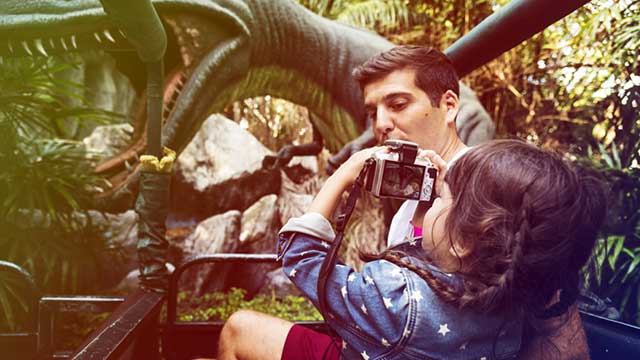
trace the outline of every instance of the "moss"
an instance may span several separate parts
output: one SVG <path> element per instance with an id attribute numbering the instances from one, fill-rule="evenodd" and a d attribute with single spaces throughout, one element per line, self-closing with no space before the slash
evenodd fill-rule
<path id="1" fill-rule="evenodd" d="M 199 297 L 192 297 L 190 292 L 181 292 L 178 296 L 178 320 L 187 322 L 194 321 L 223 321 L 236 311 L 242 309 L 251 309 L 292 321 L 299 321 L 322 320 L 322 316 L 310 301 L 303 297 L 290 295 L 283 298 L 276 297 L 274 293 L 268 295 L 260 294 L 251 299 L 246 299 L 246 289 L 233 288 L 226 293 L 218 292 L 203 295 Z"/>

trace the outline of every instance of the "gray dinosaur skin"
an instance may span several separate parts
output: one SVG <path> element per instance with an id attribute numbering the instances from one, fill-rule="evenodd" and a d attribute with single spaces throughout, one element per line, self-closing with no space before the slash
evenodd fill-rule
<path id="1" fill-rule="evenodd" d="M 189 75 L 175 107 L 166 120 L 163 132 L 163 144 L 179 152 L 185 148 L 209 114 L 219 112 L 233 100 L 268 94 L 287 99 L 307 107 L 317 115 L 315 125 L 322 135 L 328 148 L 334 152 L 365 130 L 362 94 L 351 76 L 352 69 L 372 56 L 393 46 L 390 42 L 371 32 L 337 23 L 321 17 L 292 1 L 256 0 L 239 1 L 235 0 L 159 0 L 152 2 L 168 31 L 173 31 L 181 47 L 190 49 L 190 63 L 186 68 Z M 117 31 L 97 0 L 40 0 L 36 1 L 5 0 L 0 3 L 0 57 L 59 52 L 63 41 L 72 52 L 77 42 L 79 49 L 94 47 L 113 46 L 105 37 L 103 30 Z M 469 89 L 464 86 L 461 92 L 461 110 L 457 123 L 463 141 L 472 144 L 491 138 L 494 130 L 492 121 Z M 103 42 L 91 42 L 92 34 Z M 112 6 L 122 6 L 127 2 L 119 1 Z"/>

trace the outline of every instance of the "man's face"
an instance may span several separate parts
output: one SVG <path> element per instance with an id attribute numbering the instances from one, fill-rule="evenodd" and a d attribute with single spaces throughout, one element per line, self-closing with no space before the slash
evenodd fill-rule
<path id="1" fill-rule="evenodd" d="M 426 93 L 415 85 L 415 70 L 409 69 L 401 69 L 393 72 L 381 79 L 370 83 L 364 87 L 365 108 L 367 116 L 372 120 L 375 135 L 380 143 L 388 139 L 398 139 L 416 142 L 422 149 L 429 149 L 440 150 L 448 140 L 447 121 L 451 115 L 446 99 L 448 94 L 443 96 L 438 107 L 433 106 Z M 457 110 L 457 96 L 456 100 L 456 108 L 452 120 L 455 120 L 455 114 Z"/>

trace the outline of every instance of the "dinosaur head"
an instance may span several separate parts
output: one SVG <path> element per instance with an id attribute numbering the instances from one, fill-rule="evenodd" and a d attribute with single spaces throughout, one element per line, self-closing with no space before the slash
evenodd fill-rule
<path id="1" fill-rule="evenodd" d="M 188 116 L 189 103 L 197 99 L 213 70 L 211 53 L 216 47 L 243 32 L 242 22 L 235 14 L 241 11 L 209 1 L 155 1 L 154 6 L 161 15 L 166 34 L 147 34 L 147 46 L 141 43 L 139 34 L 135 32 L 135 23 L 133 28 L 125 26 L 135 21 L 136 12 L 125 1 L 103 0 L 108 12 L 103 9 L 101 2 L 96 0 L 47 0 L 41 1 L 7 0 L 0 2 L 0 58 L 21 57 L 59 56 L 71 52 L 84 52 L 101 50 L 115 58 L 118 70 L 128 77 L 138 94 L 144 95 L 146 80 L 145 60 L 152 60 L 156 54 L 164 54 L 165 78 L 163 116 L 167 124 L 173 124 L 174 128 L 186 122 L 178 118 Z M 141 133 L 144 129 L 146 114 L 144 101 L 140 101 L 140 109 L 134 112 L 137 118 L 137 140 L 145 142 Z M 183 141 L 175 140 L 172 135 L 167 140 L 168 145 L 179 149 L 185 146 L 189 136 L 182 136 Z M 179 117 L 172 115 L 178 102 L 185 103 Z M 134 147 L 136 153 L 144 148 L 144 143 Z M 112 169 L 112 162 L 98 170 Z M 193 79 L 187 92 L 184 87 Z M 189 128 L 197 128 L 198 123 Z"/>

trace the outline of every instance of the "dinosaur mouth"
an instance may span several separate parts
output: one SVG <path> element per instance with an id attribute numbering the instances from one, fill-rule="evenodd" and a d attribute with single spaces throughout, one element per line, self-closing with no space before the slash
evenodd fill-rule
<path id="1" fill-rule="evenodd" d="M 74 51 L 80 51 L 84 49 L 92 49 L 99 48 L 114 51 L 132 49 L 126 46 L 126 37 L 122 31 L 114 28 L 105 28 L 105 29 L 92 32 L 48 37 L 42 37 L 22 39 L 7 39 L 0 44 L 0 56 L 10 57 L 33 56 L 47 56 Z"/>
<path id="2" fill-rule="evenodd" d="M 116 28 L 105 26 L 98 30 L 94 26 L 90 29 L 86 26 L 78 26 L 78 33 L 70 33 L 68 27 L 62 35 L 52 34 L 46 35 L 41 30 L 38 36 L 28 37 L 18 36 L 0 40 L 0 64 L 7 58 L 64 56 L 70 53 L 85 53 L 102 51 L 115 59 L 116 68 L 122 74 L 127 77 L 138 95 L 142 97 L 143 101 L 138 101 L 132 110 L 135 132 L 132 141 L 140 140 L 146 124 L 146 72 L 145 65 L 138 57 L 137 53 L 128 41 L 125 33 Z M 163 103 L 163 119 L 169 119 L 198 61 L 214 44 L 199 35 L 206 32 L 209 21 L 190 14 L 178 13 L 161 16 L 167 35 L 167 48 L 164 59 L 165 77 Z"/>

